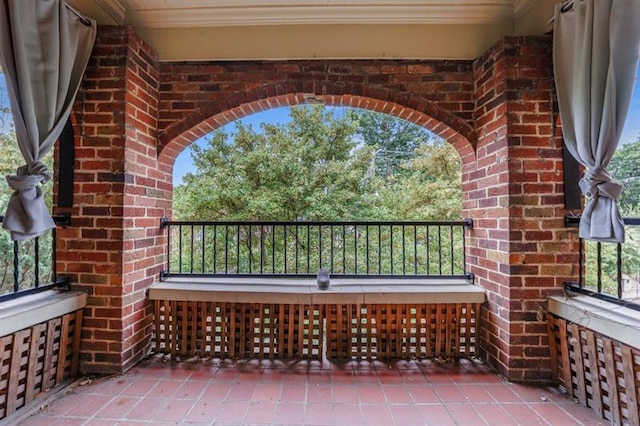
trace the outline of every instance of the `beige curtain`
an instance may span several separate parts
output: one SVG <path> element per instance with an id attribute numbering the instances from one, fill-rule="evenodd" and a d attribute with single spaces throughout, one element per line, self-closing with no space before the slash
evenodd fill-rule
<path id="1" fill-rule="evenodd" d="M 60 0 L 0 0 L 0 33 L 1 39 L 0 54 L 5 75 L 18 143 L 26 164 L 18 169 L 16 175 L 6 176 L 8 183 L 14 191 L 9 202 L 2 226 L 9 230 L 13 240 L 23 240 L 35 237 L 55 226 L 47 208 L 40 185 L 51 179 L 51 173 L 40 160 L 48 153 L 59 136 L 68 118 L 96 37 L 96 23 L 80 15 Z"/>
<path id="2" fill-rule="evenodd" d="M 624 242 L 624 225 L 617 204 L 622 188 L 619 183 L 613 182 L 606 169 L 617 147 L 629 108 L 640 51 L 640 0 L 576 0 L 557 7 L 554 20 L 554 71 L 564 138 L 568 150 L 587 170 L 579 185 L 587 200 L 581 219 L 579 233 L 580 237 L 598 241 Z"/>

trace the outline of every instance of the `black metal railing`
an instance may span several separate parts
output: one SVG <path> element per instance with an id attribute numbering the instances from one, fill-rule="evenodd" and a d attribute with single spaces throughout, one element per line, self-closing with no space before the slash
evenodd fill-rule
<path id="1" fill-rule="evenodd" d="M 640 218 L 625 218 L 626 239 L 624 244 L 614 243 L 605 243 L 579 239 L 579 271 L 578 282 L 565 282 L 565 288 L 571 291 L 592 296 L 618 304 L 627 306 L 636 310 L 640 310 Z M 566 226 L 577 226 L 579 222 L 579 217 L 572 216 L 565 219 Z"/>
<path id="2" fill-rule="evenodd" d="M 56 263 L 56 228 L 34 239 L 22 241 L 11 241 L 8 232 L 0 230 L 0 301 L 8 300 L 67 284 L 67 280 L 57 275 L 55 267 Z M 70 224 L 70 215 L 54 215 L 53 219 L 57 225 L 65 226 Z M 4 217 L 0 215 L 0 223 L 3 222 Z"/>
<path id="3" fill-rule="evenodd" d="M 301 277 L 316 276 L 319 269 L 326 269 L 332 276 L 351 277 L 373 276 L 382 277 L 470 277 L 465 268 L 465 229 L 472 226 L 471 220 L 418 222 L 318 222 L 307 222 L 183 221 L 174 221 L 163 219 L 161 224 L 167 231 L 167 267 L 162 276 L 274 276 Z"/>

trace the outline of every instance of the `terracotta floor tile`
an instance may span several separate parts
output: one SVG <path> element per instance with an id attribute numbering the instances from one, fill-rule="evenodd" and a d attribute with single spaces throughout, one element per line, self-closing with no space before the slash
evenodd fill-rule
<path id="1" fill-rule="evenodd" d="M 249 402 L 243 401 L 228 401 L 222 403 L 215 421 L 216 424 L 233 424 L 238 425 L 243 423 L 249 407 Z"/>
<path id="2" fill-rule="evenodd" d="M 185 381 L 180 388 L 179 387 L 173 396 L 174 398 L 189 399 L 198 399 L 203 392 L 207 386 L 207 382 L 197 381 Z"/>
<path id="3" fill-rule="evenodd" d="M 274 418 L 274 424 L 301 424 L 304 418 L 304 414 L 305 404 L 301 403 L 297 403 L 281 402 L 277 406 Z"/>
<path id="4" fill-rule="evenodd" d="M 389 425 L 393 424 L 393 419 L 388 405 L 384 404 L 385 405 L 361 405 L 363 424 L 368 425 Z"/>
<path id="5" fill-rule="evenodd" d="M 228 394 L 226 399 L 230 401 L 233 400 L 249 401 L 253 395 L 257 382 L 251 380 L 247 378 L 243 378 L 242 380 L 235 383 L 230 386 L 230 390 Z"/>
<path id="6" fill-rule="evenodd" d="M 278 383 L 256 383 L 254 391 L 251 400 L 254 401 L 276 401 L 280 400 L 282 389 L 282 385 Z"/>
<path id="7" fill-rule="evenodd" d="M 536 414 L 527 403 L 513 403 L 511 404 L 502 404 L 502 407 L 515 419 L 518 424 L 527 425 L 546 425 L 547 423 L 543 418 Z"/>
<path id="8" fill-rule="evenodd" d="M 199 399 L 206 401 L 221 401 L 225 399 L 229 393 L 230 389 L 233 384 L 229 383 L 207 383 L 205 388 L 201 394 Z"/>
<path id="9" fill-rule="evenodd" d="M 158 397 L 165 398 L 172 397 L 178 389 L 182 386 L 183 382 L 179 380 L 169 379 L 162 379 L 158 384 L 147 393 L 146 397 Z"/>
<path id="10" fill-rule="evenodd" d="M 128 413 L 127 418 L 134 419 L 147 419 L 150 417 L 150 413 L 155 413 L 164 408 L 168 404 L 168 399 L 162 399 L 145 397 L 138 402 Z"/>
<path id="11" fill-rule="evenodd" d="M 485 421 L 488 424 L 492 426 L 506 426 L 517 425 L 513 417 L 500 405 L 495 403 L 487 404 L 482 403 L 474 404 L 476 410 Z"/>
<path id="12" fill-rule="evenodd" d="M 169 421 L 181 421 L 189 412 L 191 408 L 194 404 L 194 401 L 190 400 L 169 399 L 166 405 L 161 409 L 154 413 L 150 413 L 151 418 L 154 420 Z"/>
<path id="13" fill-rule="evenodd" d="M 82 403 L 73 407 L 68 411 L 67 411 L 66 415 L 71 416 L 89 417 L 92 416 L 108 404 L 114 397 L 114 395 L 88 395 L 87 398 L 83 399 Z M 75 395 L 66 395 L 65 399 L 73 397 Z"/>
<path id="14" fill-rule="evenodd" d="M 307 388 L 307 395 L 306 399 L 307 403 L 332 402 L 332 394 L 330 385 L 316 385 L 310 383 Z"/>
<path id="15" fill-rule="evenodd" d="M 494 402 L 493 398 L 486 390 L 487 385 L 471 384 L 464 384 L 457 387 L 460 393 L 465 396 L 467 400 L 475 403 L 482 402 Z"/>
<path id="16" fill-rule="evenodd" d="M 271 401 L 258 401 L 254 402 L 251 402 L 249 406 L 245 421 L 246 424 L 273 424 L 273 420 L 277 406 L 277 402 Z"/>
<path id="17" fill-rule="evenodd" d="M 112 418 L 117 419 L 122 418 L 126 418 L 126 414 L 136 405 L 140 402 L 142 397 L 120 396 L 116 396 L 98 412 L 94 415 L 98 418 Z"/>
<path id="18" fill-rule="evenodd" d="M 333 405 L 329 403 L 307 403 L 305 409 L 304 423 L 312 425 L 322 425 L 333 424 Z"/>
<path id="19" fill-rule="evenodd" d="M 417 405 L 416 407 L 418 411 L 422 416 L 425 424 L 432 425 L 442 426 L 455 425 L 455 423 L 447 410 L 444 405 L 440 404 L 428 404 L 426 405 Z"/>
<path id="20" fill-rule="evenodd" d="M 335 403 L 359 403 L 360 401 L 358 389 L 356 386 L 349 386 L 341 385 L 337 386 L 333 385 L 332 388 L 332 401 Z"/>
<path id="21" fill-rule="evenodd" d="M 457 425 L 462 426 L 489 425 L 493 426 L 493 424 L 487 422 L 481 417 L 472 404 L 447 404 L 447 409 Z"/>
<path id="22" fill-rule="evenodd" d="M 405 386 L 397 386 L 392 385 L 388 386 L 382 386 L 382 388 L 388 403 L 399 403 L 406 404 L 414 402 L 410 394 Z"/>
<path id="23" fill-rule="evenodd" d="M 333 410 L 333 414 L 334 418 L 333 424 L 338 425 L 362 425 L 363 420 L 360 406 L 356 404 L 334 404 Z"/>
<path id="24" fill-rule="evenodd" d="M 214 420 L 218 414 L 221 408 L 222 403 L 218 401 L 200 401 L 195 403 L 188 414 L 183 420 L 187 422 L 200 423 L 207 423 L 211 424 Z"/>
<path id="25" fill-rule="evenodd" d="M 521 398 L 516 394 L 508 384 L 504 384 L 492 385 L 490 384 L 483 387 L 484 390 L 496 401 L 502 403 L 522 402 Z"/>
<path id="26" fill-rule="evenodd" d="M 151 379 L 143 378 L 138 379 L 125 389 L 119 393 L 120 395 L 141 396 L 145 395 L 158 384 L 161 380 L 152 378 Z"/>
<path id="27" fill-rule="evenodd" d="M 59 418 L 54 422 L 50 424 L 57 426 L 59 425 L 74 426 L 80 426 L 85 424 L 87 420 L 88 419 L 63 417 L 64 418 Z"/>
<path id="28" fill-rule="evenodd" d="M 405 383 L 403 378 L 399 371 L 395 370 L 390 370 L 392 371 L 387 371 L 377 372 L 379 382 L 383 385 L 402 385 Z"/>
<path id="29" fill-rule="evenodd" d="M 284 384 L 282 388 L 281 395 L 281 401 L 289 403 L 298 402 L 306 402 L 306 394 L 307 390 L 306 385 L 296 384 Z"/>
<path id="30" fill-rule="evenodd" d="M 360 395 L 360 401 L 364 404 L 384 404 L 386 401 L 384 394 L 380 386 L 368 385 L 363 385 L 358 387 Z"/>
<path id="31" fill-rule="evenodd" d="M 578 423 L 578 420 L 561 408 L 551 403 L 531 403 L 530 406 L 537 414 L 553 425 L 570 425 Z"/>
<path id="32" fill-rule="evenodd" d="M 392 416 L 396 425 L 402 425 L 406 426 L 413 425 L 424 425 L 424 420 L 422 416 L 415 405 L 390 405 L 390 409 L 392 413 Z"/>
<path id="33" fill-rule="evenodd" d="M 415 403 L 436 403 L 440 402 L 440 401 L 433 388 L 426 384 L 422 386 L 407 386 L 407 390 L 408 390 L 412 398 Z"/>
<path id="34" fill-rule="evenodd" d="M 441 385 L 434 386 L 435 391 L 438 397 L 445 403 L 459 403 L 468 401 L 464 394 L 462 394 L 458 386 L 454 385 L 441 384 Z"/>

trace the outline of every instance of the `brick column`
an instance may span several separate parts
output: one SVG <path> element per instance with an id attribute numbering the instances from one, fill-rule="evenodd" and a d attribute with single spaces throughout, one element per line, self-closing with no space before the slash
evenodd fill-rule
<path id="1" fill-rule="evenodd" d="M 469 252 L 477 283 L 487 290 L 488 300 L 483 309 L 481 338 L 487 361 L 508 379 L 514 381 L 546 381 L 551 379 L 550 360 L 546 327 L 546 296 L 560 293 L 563 282 L 571 277 L 577 265 L 577 235 L 564 228 L 564 217 L 561 137 L 556 137 L 554 126 L 556 120 L 551 57 L 551 37 L 507 37 L 474 63 L 476 99 L 476 127 L 478 137 L 476 167 L 469 175 L 465 203 L 467 214 L 475 220 Z"/>
<path id="2" fill-rule="evenodd" d="M 161 269 L 163 242 L 158 220 L 170 209 L 170 175 L 158 171 L 156 144 L 158 93 L 158 62 L 155 54 L 131 29 L 124 27 L 99 27 L 97 42 L 74 111 L 76 139 L 75 144 L 74 200 L 71 226 L 58 232 L 58 272 L 70 277 L 75 287 L 89 292 L 89 305 L 85 311 L 81 347 L 81 368 L 83 372 L 115 373 L 124 371 L 145 355 L 151 336 L 152 313 L 145 295 L 146 290 L 157 278 Z"/>

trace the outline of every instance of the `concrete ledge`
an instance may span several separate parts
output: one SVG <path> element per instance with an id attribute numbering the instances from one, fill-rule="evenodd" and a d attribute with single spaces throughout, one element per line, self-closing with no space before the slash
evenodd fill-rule
<path id="1" fill-rule="evenodd" d="M 553 314 L 589 329 L 609 338 L 640 350 L 640 312 L 585 295 L 570 297 L 549 297 L 549 311 Z"/>
<path id="2" fill-rule="evenodd" d="M 171 278 L 153 285 L 149 290 L 149 299 L 154 300 L 191 301 L 209 301 L 233 303 L 276 303 L 299 304 L 397 304 L 452 303 L 481 303 L 485 301 L 485 292 L 480 287 L 470 284 L 466 280 L 420 279 L 382 279 L 372 278 L 348 279 L 332 278 L 329 290 L 318 290 L 315 279 L 295 278 L 191 278 Z"/>
<path id="3" fill-rule="evenodd" d="M 62 292 L 54 290 L 50 290 L 0 303 L 0 337 L 7 336 L 15 332 L 69 313 L 85 307 L 87 302 L 87 294 L 83 292 Z"/>

